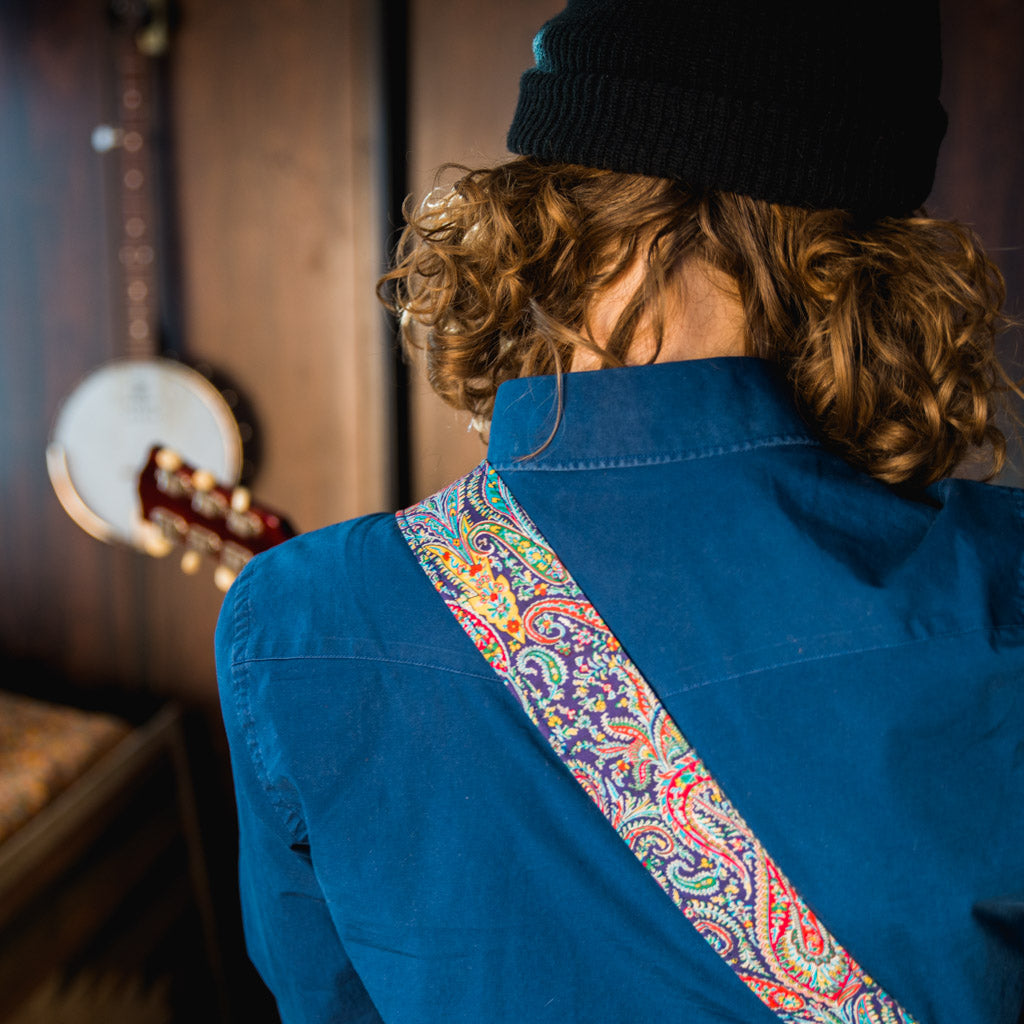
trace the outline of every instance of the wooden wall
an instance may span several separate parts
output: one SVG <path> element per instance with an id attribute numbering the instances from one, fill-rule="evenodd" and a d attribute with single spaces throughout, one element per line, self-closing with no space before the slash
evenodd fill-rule
<path id="1" fill-rule="evenodd" d="M 515 108 L 520 73 L 532 64 L 531 38 L 542 23 L 565 6 L 560 0 L 521 0 L 517 3 L 486 2 L 473 5 L 461 0 L 414 0 L 411 8 L 410 147 L 409 187 L 414 196 L 423 197 L 435 183 L 438 169 L 447 162 L 481 168 L 508 157 L 504 138 Z M 468 429 L 469 417 L 444 405 L 432 393 L 420 373 L 415 375 L 411 411 L 413 463 L 412 486 L 416 498 L 426 496 L 471 469 L 485 455 L 485 446 L 476 432 Z"/>
<path id="2" fill-rule="evenodd" d="M 266 502 L 288 509 L 302 530 L 383 507 L 390 501 L 391 435 L 387 343 L 372 288 L 380 263 L 380 107 L 376 60 L 378 5 L 370 0 L 180 0 L 181 16 L 169 62 L 179 253 L 179 300 L 173 323 L 187 355 L 227 371 L 256 406 L 265 456 L 254 486 Z M 175 567 L 99 544 L 70 523 L 51 493 L 41 454 L 59 401 L 88 370 L 119 352 L 111 303 L 103 161 L 87 145 L 90 129 L 111 114 L 100 0 L 8 0 L 0 12 L 0 515 L 0 650 L 7 661 L 82 682 L 114 680 L 209 703 L 214 695 L 210 641 L 220 599 L 204 578 L 182 578 Z M 947 0 L 945 100 L 952 117 L 932 206 L 973 222 L 1008 274 L 1012 308 L 1022 312 L 1024 211 L 1015 187 L 1024 177 L 1024 78 L 1015 43 L 1024 39 L 1024 9 L 1013 0 Z M 561 1 L 409 0 L 409 183 L 422 196 L 446 159 L 477 165 L 501 158 L 519 72 L 530 63 L 531 34 Z M 412 492 L 421 497 L 473 464 L 484 450 L 463 417 L 444 408 L 415 378 L 412 396 Z"/>
<path id="3" fill-rule="evenodd" d="M 938 170 L 929 208 L 935 215 L 963 220 L 974 228 L 1007 280 L 1007 311 L 1019 322 L 1024 322 L 1024 202 L 1020 201 L 1024 172 L 1024 65 L 1019 56 L 1024 44 L 1024 4 L 1017 0 L 942 0 L 943 32 L 943 102 L 949 114 L 949 129 L 940 154 Z M 1009 463 L 999 482 L 1024 487 L 1023 401 L 1014 399 L 1011 409 L 1020 422 L 1005 421 L 1006 432 L 1012 437 Z M 1019 328 L 1005 333 L 1000 344 L 1003 360 L 1017 379 L 1024 378 L 1024 334 Z"/>
<path id="4" fill-rule="evenodd" d="M 181 17 L 169 64 L 181 301 L 172 320 L 187 356 L 221 367 L 236 380 L 258 412 L 265 459 L 253 487 L 265 502 L 288 510 L 302 530 L 388 506 L 393 465 L 388 342 L 372 289 L 380 264 L 381 113 L 377 75 L 379 4 L 369 0 L 180 0 Z M 102 0 L 5 0 L 0 7 L 0 669 L 29 690 L 65 680 L 96 704 L 111 689 L 175 696 L 214 712 L 212 638 L 220 597 L 206 578 L 183 578 L 173 562 L 155 562 L 92 540 L 68 519 L 53 496 L 43 463 L 46 439 L 60 400 L 86 372 L 119 352 L 112 307 L 102 159 L 88 147 L 91 127 L 110 116 Z M 1024 176 L 1024 63 L 1024 6 L 1017 0 L 944 0 L 946 65 L 944 97 L 952 118 L 931 207 L 974 223 L 1007 275 L 1013 312 L 1024 315 L 1024 206 L 1017 195 Z M 409 183 L 418 196 L 429 188 L 436 167 L 448 159 L 478 166 L 502 157 L 520 71 L 530 64 L 530 37 L 562 0 L 409 0 Z M 421 497 L 473 465 L 484 450 L 464 419 L 427 393 L 415 373 L 412 394 L 412 492 Z M 1024 483 L 1019 457 L 1006 480 Z"/>
<path id="5" fill-rule="evenodd" d="M 287 512 L 305 530 L 387 506 L 390 441 L 386 393 L 387 341 L 372 290 L 382 258 L 375 163 L 380 122 L 375 74 L 375 5 L 365 0 L 259 0 L 213 3 L 185 0 L 167 64 L 178 243 L 177 307 L 167 321 L 188 359 L 211 364 L 236 382 L 257 413 L 263 460 L 253 486 L 263 501 Z M 112 306 L 105 159 L 89 147 L 91 128 L 112 116 L 104 5 L 100 0 L 10 0 L 0 12 L 0 218 L 0 506 L 4 528 L 0 543 L 0 652 L 29 672 L 97 685 L 113 682 L 209 703 L 215 699 L 211 641 L 220 599 L 208 576 L 183 578 L 173 557 L 163 563 L 103 545 L 81 532 L 58 507 L 46 475 L 42 452 L 59 402 L 90 369 L 122 353 Z"/>

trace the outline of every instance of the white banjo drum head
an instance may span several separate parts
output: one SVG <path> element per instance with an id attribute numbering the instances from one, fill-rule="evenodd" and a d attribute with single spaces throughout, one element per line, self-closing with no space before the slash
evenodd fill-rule
<path id="1" fill-rule="evenodd" d="M 206 378 L 186 366 L 168 359 L 127 360 L 110 362 L 88 375 L 64 402 L 58 412 L 47 451 L 48 471 L 59 500 L 71 517 L 90 534 L 104 541 L 142 545 L 141 514 L 137 490 L 138 479 L 154 444 L 175 449 L 187 463 L 209 470 L 220 483 L 230 486 L 238 481 L 243 456 L 236 422 L 224 398 Z"/>

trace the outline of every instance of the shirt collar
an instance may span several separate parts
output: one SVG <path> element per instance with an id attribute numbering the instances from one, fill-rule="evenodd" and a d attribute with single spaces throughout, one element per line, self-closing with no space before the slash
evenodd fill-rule
<path id="1" fill-rule="evenodd" d="M 530 458 L 548 438 L 556 422 L 557 392 L 555 376 L 519 378 L 502 384 L 497 393 L 487 456 L 494 468 L 559 469 L 692 458 L 766 444 L 808 443 L 812 435 L 794 406 L 790 391 L 778 367 L 757 358 L 736 357 L 676 362 L 564 374 L 562 378 L 563 406 L 556 433 L 542 452 Z"/>

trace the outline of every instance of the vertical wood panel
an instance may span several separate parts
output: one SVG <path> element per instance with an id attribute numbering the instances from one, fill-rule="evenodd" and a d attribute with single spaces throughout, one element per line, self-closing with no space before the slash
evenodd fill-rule
<path id="1" fill-rule="evenodd" d="M 211 3 L 185 2 L 173 70 L 186 351 L 227 372 L 256 408 L 263 457 L 253 488 L 259 499 L 288 513 L 302 531 L 384 507 L 388 477 L 388 437 L 384 399 L 386 354 L 373 287 L 380 262 L 374 151 L 377 114 L 374 90 L 371 4 L 362 0 L 258 0 Z M 165 682 L 184 658 L 193 664 L 189 674 L 212 693 L 212 635 L 220 597 L 194 580 L 181 578 L 173 566 L 156 566 L 147 595 L 161 628 L 152 631 L 151 646 Z M 189 654 L 182 654 L 181 637 L 188 637 Z"/>
<path id="2" fill-rule="evenodd" d="M 43 454 L 57 404 L 86 372 L 114 355 L 107 275 L 103 165 L 89 145 L 90 130 L 106 113 L 103 64 L 105 23 L 91 4 L 11 0 L 0 13 L 0 243 L 0 524 L 0 655 L 40 663 L 56 672 L 66 667 L 80 678 L 137 677 L 142 668 L 138 660 L 136 601 L 138 578 L 133 555 L 108 550 L 81 532 L 61 510 L 49 485 Z"/>
<path id="3" fill-rule="evenodd" d="M 1024 205 L 1020 197 L 1024 174 L 1024 117 L 1020 114 L 1024 96 L 1024 64 L 1019 57 L 1024 43 L 1024 5 L 1018 0 L 943 0 L 943 100 L 950 117 L 950 128 L 941 151 L 936 184 L 928 207 L 937 215 L 959 219 L 974 227 L 1007 281 L 1007 310 L 1020 321 L 1024 316 Z M 1024 455 L 1019 424 L 1010 423 L 1006 427 L 1012 434 L 1010 464 L 999 482 L 1024 486 Z M 1019 328 L 1003 337 L 1001 351 L 1008 368 L 1018 377 L 1024 375 L 1024 336 Z M 1024 403 L 1014 401 L 1017 416 L 1024 417 Z"/>
<path id="4" fill-rule="evenodd" d="M 508 158 L 505 136 L 515 108 L 520 73 L 532 65 L 531 39 L 542 23 L 565 6 L 560 0 L 524 0 L 515 4 L 496 0 L 411 0 L 410 133 L 410 184 L 413 195 L 420 199 L 432 186 L 437 168 L 448 161 L 481 168 Z M 467 432 L 468 416 L 448 408 L 430 390 L 417 366 L 412 391 L 413 493 L 419 499 L 470 469 L 486 452 L 476 432 Z"/>
<path id="5" fill-rule="evenodd" d="M 184 0 L 170 59 L 183 303 L 184 355 L 220 367 L 237 380 L 261 416 L 265 462 L 253 485 L 259 497 L 286 510 L 306 530 L 384 506 L 388 468 L 384 342 L 373 287 L 379 265 L 375 154 L 377 121 L 371 0 L 223 0 L 215 4 Z M 221 597 L 208 578 L 183 578 L 172 561 L 159 563 L 95 542 L 67 518 L 52 495 L 42 455 L 59 398 L 86 372 L 122 351 L 112 322 L 104 163 L 89 147 L 90 129 L 109 116 L 104 4 L 95 0 L 11 0 L 0 12 L 0 206 L 0 579 L 0 658 L 84 683 L 109 681 L 213 704 L 215 695 L 212 636 Z"/>
<path id="6" fill-rule="evenodd" d="M 263 426 L 264 456 L 259 492 L 289 510 L 304 530 L 381 507 L 384 499 L 386 425 L 381 397 L 384 363 L 380 325 L 373 289 L 380 260 L 376 214 L 377 193 L 373 149 L 377 118 L 373 73 L 372 5 L 361 0 L 220 2 L 214 5 L 193 0 L 186 4 L 175 65 L 185 307 L 189 349 L 228 369 L 255 403 Z"/>

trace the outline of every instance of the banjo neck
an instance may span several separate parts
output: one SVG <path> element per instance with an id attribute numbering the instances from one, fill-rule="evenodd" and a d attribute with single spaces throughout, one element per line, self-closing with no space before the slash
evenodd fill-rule
<path id="1" fill-rule="evenodd" d="M 119 105 L 123 135 L 120 150 L 120 242 L 117 250 L 123 284 L 121 310 L 127 354 L 130 358 L 153 358 L 158 354 L 157 281 L 157 247 L 155 243 L 155 204 L 153 198 L 152 164 L 148 152 L 150 68 L 147 59 L 132 43 L 127 43 L 121 56 Z"/>
<path id="2" fill-rule="evenodd" d="M 160 314 L 159 219 L 157 213 L 157 163 L 151 152 L 154 128 L 154 59 L 165 54 L 169 42 L 166 3 L 137 1 L 114 5 L 115 27 L 113 41 L 116 76 L 118 128 L 101 125 L 93 132 L 93 145 L 99 152 L 118 151 L 116 201 L 112 204 L 115 223 L 111 235 L 117 239 L 115 277 L 118 282 L 116 309 L 124 349 L 117 354 L 135 360 L 153 359 L 160 355 Z"/>

